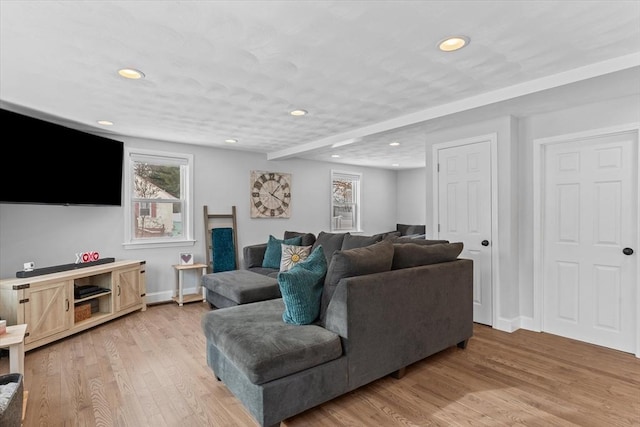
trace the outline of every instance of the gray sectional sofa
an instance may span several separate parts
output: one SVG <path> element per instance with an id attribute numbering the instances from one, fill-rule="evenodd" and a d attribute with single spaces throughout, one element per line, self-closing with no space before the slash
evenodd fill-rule
<path id="1" fill-rule="evenodd" d="M 452 346 L 465 348 L 473 333 L 473 264 L 471 260 L 457 258 L 462 248 L 462 243 L 442 243 L 430 245 L 411 243 L 395 243 L 387 239 L 369 245 L 330 252 L 323 283 L 319 317 L 311 324 L 295 325 L 283 321 L 283 313 L 287 308 L 283 297 L 213 310 L 203 315 L 202 326 L 206 339 L 206 360 L 216 376 L 243 404 L 261 426 L 278 425 L 284 420 L 389 374 L 401 379 L 407 366 Z"/>

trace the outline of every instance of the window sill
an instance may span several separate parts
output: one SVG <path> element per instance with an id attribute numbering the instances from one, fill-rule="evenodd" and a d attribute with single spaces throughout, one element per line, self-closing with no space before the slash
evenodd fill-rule
<path id="1" fill-rule="evenodd" d="M 196 240 L 189 240 L 171 241 L 163 240 L 161 241 L 147 241 L 133 242 L 123 243 L 123 247 L 126 249 L 146 249 L 153 248 L 176 247 L 194 247 Z"/>

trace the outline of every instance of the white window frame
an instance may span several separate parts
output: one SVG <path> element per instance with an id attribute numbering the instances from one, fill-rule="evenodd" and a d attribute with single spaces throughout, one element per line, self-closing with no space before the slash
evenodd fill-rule
<path id="1" fill-rule="evenodd" d="M 330 184 L 331 192 L 330 223 L 331 232 L 362 232 L 362 227 L 361 219 L 362 209 L 361 195 L 362 193 L 362 173 L 350 171 L 336 170 L 331 170 Z M 355 222 L 355 226 L 349 229 L 337 227 L 336 217 L 334 219 L 334 209 L 335 205 L 333 195 L 333 184 L 335 179 L 343 177 L 350 180 L 354 183 L 354 187 L 351 192 L 355 193 L 353 205 L 355 209 L 355 213 L 354 218 Z"/>
<path id="2" fill-rule="evenodd" d="M 124 241 L 123 246 L 127 249 L 139 249 L 165 247 L 177 247 L 194 246 L 195 242 L 194 236 L 193 205 L 194 196 L 193 189 L 193 164 L 194 158 L 192 154 L 165 152 L 132 148 L 125 148 L 125 156 L 124 207 Z M 136 238 L 133 232 L 133 205 L 134 192 L 133 180 L 134 162 L 146 160 L 156 164 L 181 165 L 181 194 L 183 198 L 183 232 L 182 236 L 148 239 Z"/>

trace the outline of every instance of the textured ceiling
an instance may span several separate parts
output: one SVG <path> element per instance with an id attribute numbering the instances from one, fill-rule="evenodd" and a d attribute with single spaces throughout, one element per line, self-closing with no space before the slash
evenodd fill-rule
<path id="1" fill-rule="evenodd" d="M 6 108 L 28 111 L 83 130 L 259 152 L 270 159 L 301 158 L 386 168 L 412 168 L 424 166 L 426 133 L 450 125 L 507 114 L 520 115 L 537 113 L 640 92 L 640 1 L 123 1 L 0 1 L 0 100 Z M 448 35 L 470 36 L 471 43 L 459 52 L 445 53 L 436 50 L 437 43 Z M 143 80 L 124 80 L 116 72 L 121 67 L 137 68 L 147 75 Z M 310 111 L 306 117 L 292 117 L 287 113 L 296 107 Z M 115 125 L 104 129 L 95 121 L 110 120 Z M 223 142 L 229 137 L 239 140 L 234 145 Z M 391 140 L 402 144 L 390 148 Z"/>

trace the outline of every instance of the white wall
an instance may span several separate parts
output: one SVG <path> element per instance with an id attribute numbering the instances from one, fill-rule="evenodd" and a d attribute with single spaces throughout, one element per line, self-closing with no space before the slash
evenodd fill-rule
<path id="1" fill-rule="evenodd" d="M 207 205 L 210 213 L 230 213 L 233 205 L 237 208 L 238 242 L 240 257 L 242 246 L 266 242 L 270 233 L 280 238 L 286 230 L 318 233 L 330 230 L 330 169 L 348 170 L 362 173 L 363 229 L 364 235 L 396 229 L 396 171 L 339 165 L 303 160 L 267 161 L 265 155 L 156 141 L 122 138 L 126 146 L 172 152 L 194 154 L 195 208 L 194 214 L 196 245 L 187 247 L 147 249 L 123 249 L 124 215 L 122 207 L 91 207 L 0 204 L 0 278 L 10 278 L 23 269 L 23 262 L 34 261 L 37 268 L 73 263 L 77 252 L 98 251 L 102 258 L 146 260 L 148 302 L 169 300 L 175 286 L 175 273 L 171 265 L 178 263 L 179 252 L 194 252 L 196 262 L 205 262 L 203 206 Z M 250 171 L 255 169 L 292 173 L 292 215 L 290 219 L 251 219 L 249 211 Z M 195 276 L 192 281 L 195 287 Z"/>
<path id="2" fill-rule="evenodd" d="M 427 182 L 431 183 L 431 179 L 426 177 L 426 168 L 403 170 L 397 172 L 397 222 L 403 224 L 425 224 L 426 218 L 425 208 L 426 206 L 426 190 Z M 429 225 L 427 225 L 427 233 L 429 230 Z"/>

